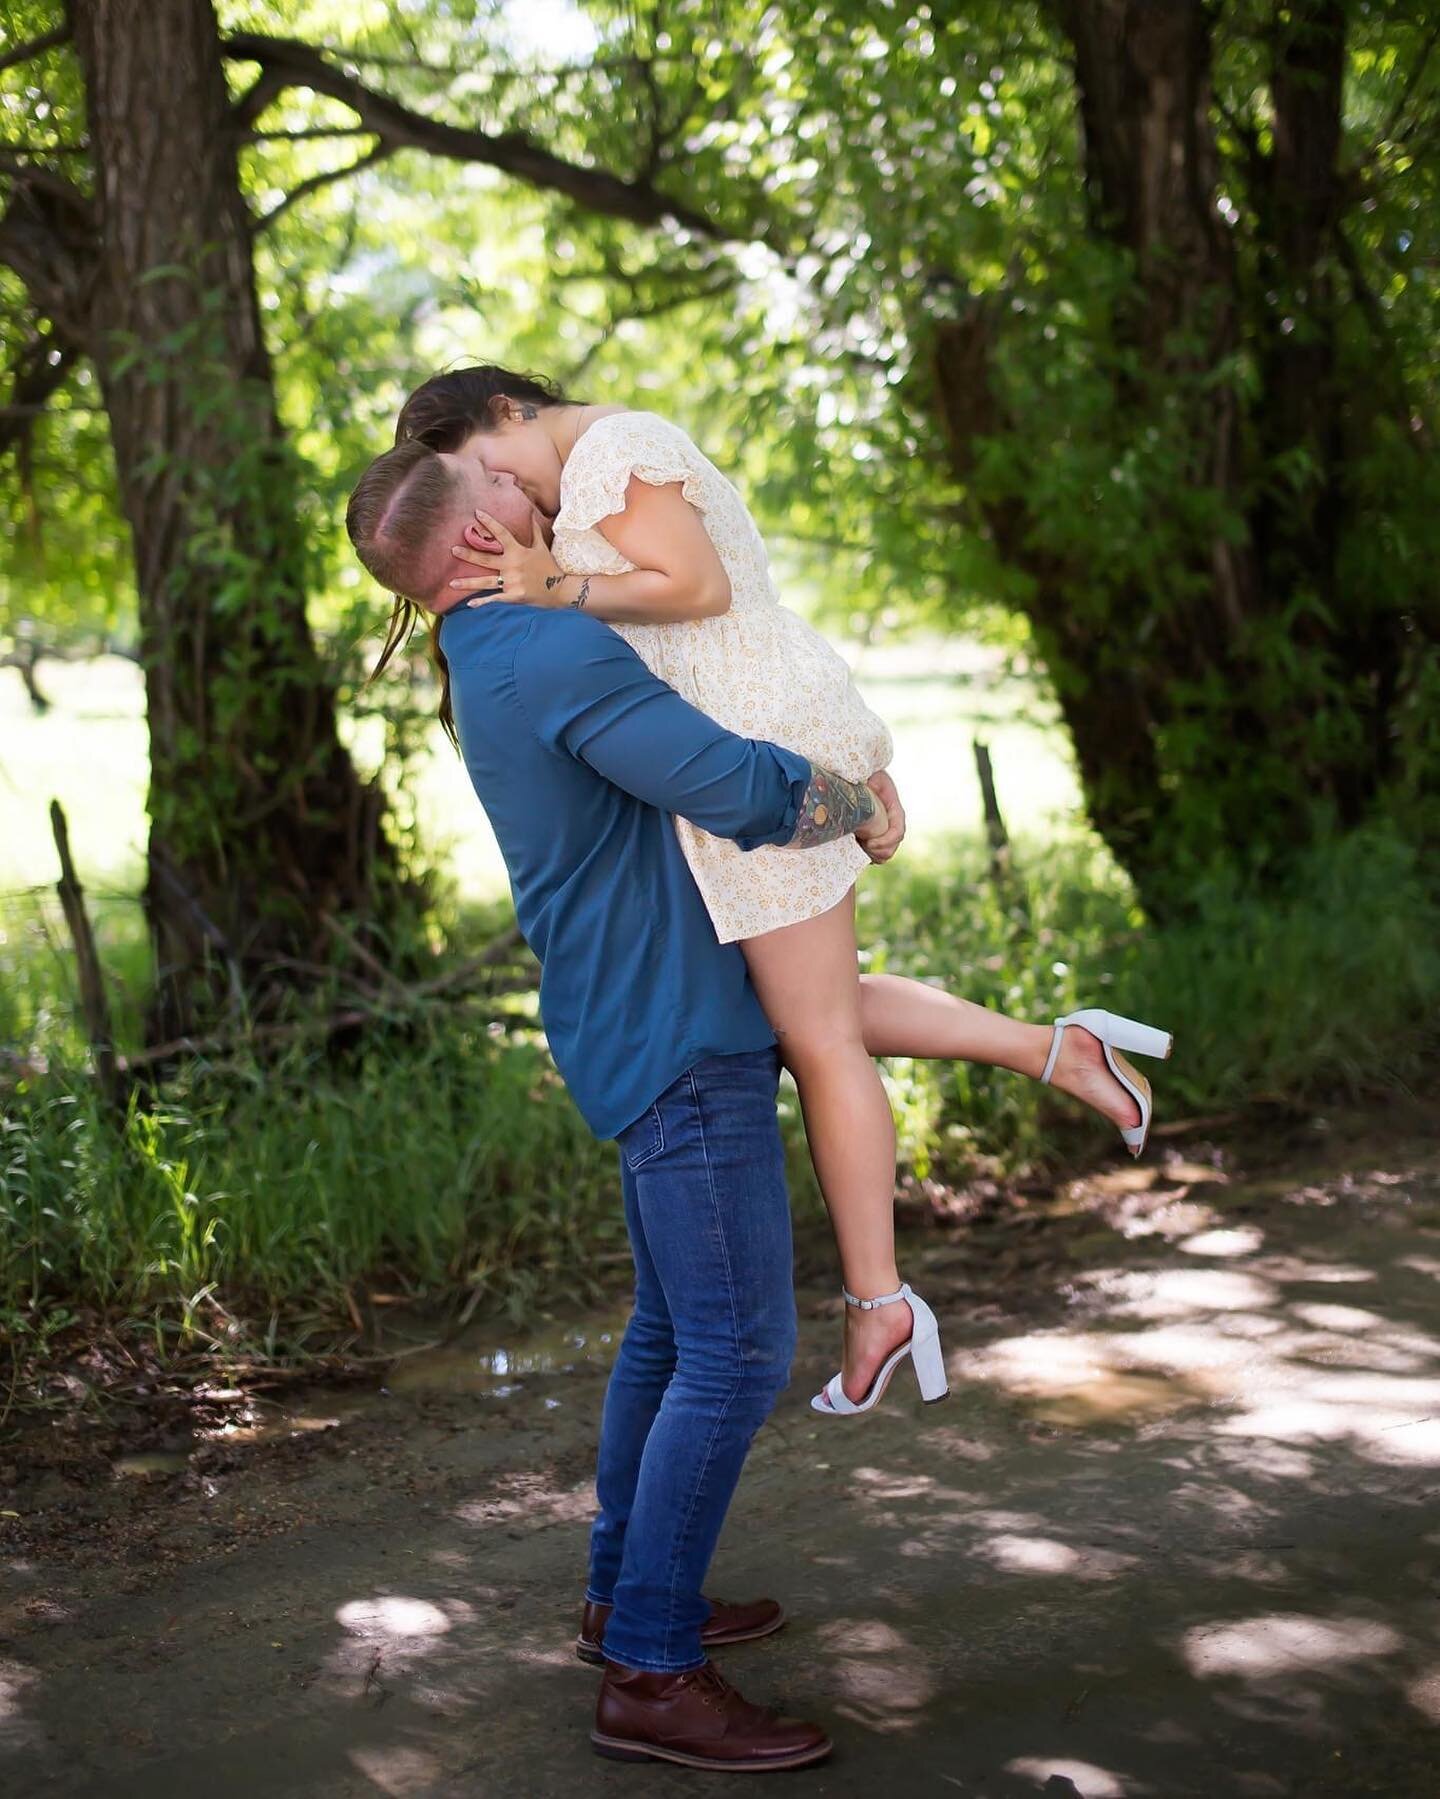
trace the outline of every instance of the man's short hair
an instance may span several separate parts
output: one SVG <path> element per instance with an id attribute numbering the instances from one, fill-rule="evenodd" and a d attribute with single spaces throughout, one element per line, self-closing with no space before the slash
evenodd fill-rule
<path id="1" fill-rule="evenodd" d="M 346 513 L 346 529 L 361 563 L 387 590 L 426 605 L 440 585 L 450 564 L 449 545 L 457 534 L 461 497 L 459 479 L 438 453 L 418 441 L 407 441 L 377 457 L 364 471 L 351 494 Z"/>

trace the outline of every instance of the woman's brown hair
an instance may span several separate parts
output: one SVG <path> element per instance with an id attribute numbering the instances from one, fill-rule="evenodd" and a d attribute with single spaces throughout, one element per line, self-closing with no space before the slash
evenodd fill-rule
<path id="1" fill-rule="evenodd" d="M 478 365 L 434 375 L 411 393 L 402 406 L 396 425 L 396 449 L 373 463 L 352 496 L 346 527 L 369 477 L 382 465 L 407 454 L 417 466 L 424 465 L 424 453 L 455 453 L 474 432 L 494 428 L 501 397 L 545 408 L 576 403 L 555 383 L 542 376 L 517 373 L 495 365 Z M 367 679 L 366 686 L 376 680 L 396 652 L 408 642 L 424 609 L 397 591 L 381 657 Z M 441 725 L 458 751 L 460 746 L 454 720 L 448 664 L 439 646 L 440 617 L 429 613 L 430 655 L 438 676 L 441 695 L 439 711 Z M 395 481 L 392 475 L 387 482 L 377 481 L 364 503 L 367 520 L 382 489 L 393 495 Z M 371 524 L 383 515 L 383 504 Z"/>

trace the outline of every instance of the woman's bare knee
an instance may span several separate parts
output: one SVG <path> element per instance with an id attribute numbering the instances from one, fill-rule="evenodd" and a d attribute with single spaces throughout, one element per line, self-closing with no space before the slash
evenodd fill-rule
<path id="1" fill-rule="evenodd" d="M 782 1060 L 792 1074 L 817 1065 L 828 1065 L 856 1057 L 868 1060 L 863 1034 L 856 1019 L 848 1018 L 834 1021 L 808 1019 L 793 1028 L 775 1029 Z"/>

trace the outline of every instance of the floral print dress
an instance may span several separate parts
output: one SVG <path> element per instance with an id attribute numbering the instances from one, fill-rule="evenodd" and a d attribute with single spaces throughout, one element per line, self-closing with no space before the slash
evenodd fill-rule
<path id="1" fill-rule="evenodd" d="M 563 467 L 553 535 L 554 559 L 567 574 L 613 574 L 635 568 L 595 527 L 601 519 L 622 511 L 631 475 L 657 485 L 683 481 L 683 496 L 697 508 L 730 579 L 732 606 L 724 615 L 651 626 L 612 624 L 654 672 L 698 708 L 738 735 L 770 740 L 850 779 L 863 779 L 890 761 L 894 747 L 888 727 L 861 699 L 847 663 L 815 630 L 778 601 L 761 536 L 739 492 L 680 428 L 648 410 L 604 414 L 581 433 Z M 722 943 L 747 938 L 822 914 L 842 899 L 869 860 L 851 835 L 810 849 L 765 845 L 748 853 L 676 816 L 674 823 L 684 853 Z"/>

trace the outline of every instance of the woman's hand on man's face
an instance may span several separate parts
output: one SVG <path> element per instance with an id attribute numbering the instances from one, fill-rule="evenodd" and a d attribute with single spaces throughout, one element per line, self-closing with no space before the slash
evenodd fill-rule
<path id="1" fill-rule="evenodd" d="M 559 593 L 559 581 L 564 577 L 548 546 L 542 541 L 522 545 L 502 522 L 477 507 L 473 522 L 465 526 L 462 543 L 452 546 L 452 555 L 473 566 L 474 571 L 449 581 L 450 588 L 473 590 L 465 605 L 473 607 L 499 600 L 545 606 L 565 605 Z"/>

